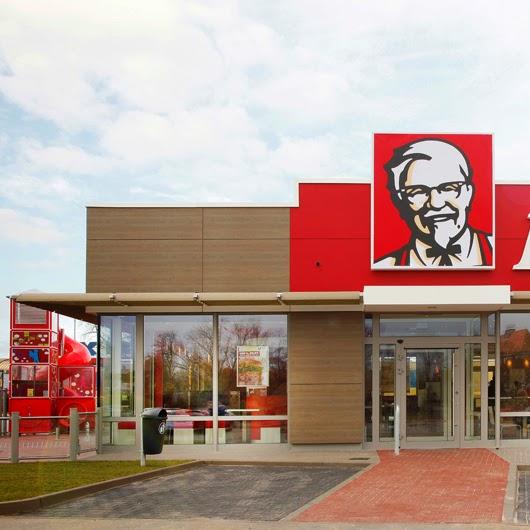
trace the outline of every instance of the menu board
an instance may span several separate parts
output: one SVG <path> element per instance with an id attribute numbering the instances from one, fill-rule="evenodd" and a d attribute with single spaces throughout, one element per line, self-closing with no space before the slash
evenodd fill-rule
<path id="1" fill-rule="evenodd" d="M 267 387 L 269 384 L 269 350 L 268 346 L 237 346 L 237 387 Z"/>

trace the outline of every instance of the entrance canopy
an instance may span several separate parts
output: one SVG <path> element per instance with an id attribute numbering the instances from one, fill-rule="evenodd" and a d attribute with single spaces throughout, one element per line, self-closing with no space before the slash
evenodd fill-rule
<path id="1" fill-rule="evenodd" d="M 22 293 L 11 297 L 18 302 L 96 324 L 98 314 L 111 313 L 150 313 L 171 312 L 184 313 L 239 312 L 361 311 L 420 312 L 466 311 L 493 311 L 510 308 L 525 309 L 530 305 L 530 291 L 510 291 L 510 287 L 505 285 L 476 286 L 367 286 L 363 293 L 356 291 L 324 292 L 295 292 L 273 293 L 262 292 L 198 293 L 162 293 L 158 292 L 142 293 L 55 293 L 33 292 Z"/>
<path id="2" fill-rule="evenodd" d="M 183 312 L 211 312 L 248 311 L 283 312 L 298 311 L 361 310 L 361 293 L 357 291 L 349 292 L 296 292 L 274 293 L 95 293 L 53 293 L 31 292 L 14 295 L 11 298 L 20 303 L 59 313 L 63 315 L 93 323 L 97 322 L 97 313 L 124 313 Z"/>

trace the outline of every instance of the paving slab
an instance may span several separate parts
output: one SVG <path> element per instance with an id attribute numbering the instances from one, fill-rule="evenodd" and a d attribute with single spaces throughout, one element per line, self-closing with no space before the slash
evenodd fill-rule
<path id="1" fill-rule="evenodd" d="M 184 519 L 192 517 L 260 521 L 278 521 L 320 495 L 355 475 L 363 467 L 350 465 L 346 466 L 224 465 L 208 465 L 178 474 L 135 483 L 78 499 L 37 512 L 41 517 L 129 518 L 146 519 Z"/>
<path id="2" fill-rule="evenodd" d="M 441 450 L 404 450 L 397 456 L 389 451 L 379 451 L 380 463 L 365 472 L 297 515 L 296 520 L 302 522 L 371 522 L 375 523 L 396 522 L 407 523 L 484 523 L 500 524 L 502 520 L 505 495 L 510 464 L 488 449 L 445 449 Z"/>

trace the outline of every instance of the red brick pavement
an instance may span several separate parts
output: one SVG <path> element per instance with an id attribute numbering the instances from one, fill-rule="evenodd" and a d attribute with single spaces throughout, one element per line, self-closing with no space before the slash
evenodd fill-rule
<path id="1" fill-rule="evenodd" d="M 397 457 L 390 451 L 379 451 L 380 463 L 346 484 L 339 489 L 295 517 L 297 521 L 312 522 L 402 522 L 435 523 L 493 523 L 502 521 L 503 505 L 509 467 L 508 463 L 487 449 L 451 449 L 447 450 L 405 450 Z"/>

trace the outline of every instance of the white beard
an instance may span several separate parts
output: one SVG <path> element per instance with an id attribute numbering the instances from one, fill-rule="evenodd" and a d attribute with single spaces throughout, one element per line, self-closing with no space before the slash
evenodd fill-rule
<path id="1" fill-rule="evenodd" d="M 433 231 L 433 239 L 440 247 L 445 248 L 449 245 L 450 241 L 457 235 L 456 230 L 455 224 L 451 221 L 449 222 L 435 223 Z M 450 222 L 451 226 L 447 226 Z"/>

